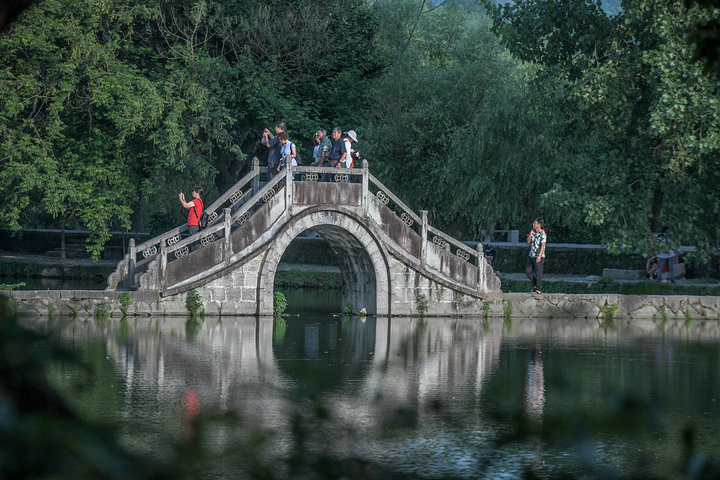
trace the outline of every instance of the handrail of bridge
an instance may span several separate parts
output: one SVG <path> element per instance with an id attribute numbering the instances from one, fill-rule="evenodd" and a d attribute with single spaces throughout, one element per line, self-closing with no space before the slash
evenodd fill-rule
<path id="1" fill-rule="evenodd" d="M 205 243 L 209 233 L 219 229 L 211 228 L 210 232 L 206 230 L 182 240 L 180 236 L 188 230 L 187 224 L 183 224 L 164 233 L 135 246 L 135 239 L 130 239 L 128 252 L 124 259 L 119 263 L 116 272 L 124 264 L 127 271 L 126 276 L 133 280 L 136 268 L 142 264 L 146 264 L 153 260 L 163 248 L 167 248 L 176 244 L 176 248 L 188 247 L 190 243 L 199 240 L 201 244 Z M 228 201 L 233 205 L 239 203 L 246 195 L 247 191 L 243 191 L 244 187 L 249 183 L 254 180 L 251 190 L 256 189 L 259 184 L 259 174 L 267 172 L 267 167 L 259 167 L 259 160 L 255 157 L 253 161 L 253 169 L 222 195 L 206 209 L 209 214 L 211 226 L 221 218 L 217 213 L 218 209 Z M 125 282 L 126 278 L 119 278 L 118 282 Z M 142 259 L 138 261 L 138 254 L 142 254 Z"/>
<path id="2" fill-rule="evenodd" d="M 156 256 L 159 250 L 157 247 L 160 246 L 169 239 L 180 235 L 188 229 L 187 225 L 185 224 L 174 228 L 169 231 L 155 237 L 136 246 L 131 243 L 129 250 L 130 259 L 137 262 L 137 256 L 138 252 L 142 252 L 144 258 L 146 259 Z"/>
<path id="3" fill-rule="evenodd" d="M 427 220 L 417 215 L 372 174 L 368 174 L 370 183 L 374 184 L 379 189 L 375 196 L 383 203 L 387 206 L 391 200 L 402 211 L 399 215 L 402 221 L 415 230 L 418 234 L 423 235 L 422 229 L 426 228 L 426 238 L 430 238 L 427 233 L 431 233 L 434 235 L 431 242 L 441 248 L 450 251 L 450 246 L 454 246 L 454 253 L 457 257 L 476 264 L 477 260 L 481 254 L 479 251 L 471 248 L 447 234 L 427 224 Z M 475 262 L 470 260 L 475 258 Z"/>
<path id="4" fill-rule="evenodd" d="M 408 207 L 381 182 L 374 176 L 368 172 L 368 190 L 370 190 L 370 182 L 380 189 L 375 195 L 379 201 L 388 206 L 391 199 L 403 212 L 399 215 L 401 220 L 418 233 L 421 233 L 416 228 L 422 228 L 423 220 Z"/>
<path id="5" fill-rule="evenodd" d="M 349 177 L 360 176 L 364 175 L 364 170 L 360 168 L 354 168 L 350 169 L 333 167 L 322 167 L 300 166 L 291 166 L 288 175 L 292 172 L 301 174 L 301 181 L 319 181 L 321 174 L 327 174 L 338 176 L 341 176 L 333 179 L 340 183 L 347 182 L 347 178 L 344 178 L 345 174 Z"/>
<path id="6" fill-rule="evenodd" d="M 334 181 L 341 182 L 347 181 L 347 176 L 364 176 L 364 169 L 339 169 L 335 167 L 314 167 L 290 166 L 274 177 L 272 182 L 268 182 L 241 205 L 235 212 L 231 213 L 229 222 L 224 222 L 212 227 L 208 227 L 194 236 L 165 245 L 162 251 L 167 257 L 173 253 L 177 259 L 188 254 L 190 245 L 199 239 L 201 245 L 206 246 L 218 239 L 227 237 L 229 234 L 226 229 L 232 230 L 233 225 L 240 227 L 251 217 L 250 210 L 262 202 L 266 203 L 281 190 L 275 188 L 281 181 L 292 182 L 292 174 L 301 174 L 302 179 L 308 181 L 318 181 L 321 174 L 340 175 Z M 247 183 L 259 173 L 256 162 L 256 170 L 246 177 L 216 202 L 212 206 L 220 205 L 231 197 L 232 192 L 240 192 L 244 185 L 238 186 L 241 182 Z M 221 216 L 217 216 L 216 220 L 225 219 L 225 213 Z M 218 234 L 222 229 L 223 235 Z M 162 260 L 167 263 L 167 258 Z"/>
<path id="7" fill-rule="evenodd" d="M 279 174 L 275 177 L 273 182 L 268 182 L 261 188 L 249 199 L 234 213 L 231 215 L 230 222 L 231 225 L 236 223 L 241 227 L 250 216 L 250 209 L 252 208 L 262 201 L 262 202 L 267 203 L 277 192 L 276 186 L 288 173 L 281 175 Z"/>
<path id="8" fill-rule="evenodd" d="M 193 236 L 180 241 L 179 235 L 187 231 L 187 225 L 184 224 L 133 247 L 130 247 L 131 253 L 131 259 L 136 261 L 137 252 L 143 252 L 143 257 L 148 258 L 157 254 L 157 246 L 162 245 L 164 239 L 166 245 L 174 245 L 178 243 L 186 245 L 197 239 L 201 236 L 201 232 Z M 225 193 L 209 206 L 206 210 L 210 218 L 209 225 L 212 225 L 221 218 L 217 213 L 218 208 L 228 201 L 234 205 L 243 198 L 246 194 L 242 189 L 267 168 L 260 169 L 258 159 L 254 157 L 254 168 Z M 241 191 L 242 195 L 236 195 Z M 188 238 L 192 241 L 186 242 Z"/>
<path id="9" fill-rule="evenodd" d="M 202 246 L 206 246 L 220 238 L 225 238 L 229 234 L 225 231 L 229 226 L 232 230 L 232 225 L 236 223 L 240 226 L 249 218 L 249 210 L 262 201 L 267 203 L 276 193 L 275 186 L 286 175 L 277 175 L 272 182 L 268 182 L 240 206 L 235 213 L 231 213 L 229 217 L 229 222 L 225 221 L 225 213 L 232 209 L 226 208 L 221 217 L 224 221 L 208 227 L 192 237 L 189 237 L 179 242 L 168 245 L 162 251 L 167 255 L 174 254 L 177 259 L 189 253 L 189 245 L 199 240 Z M 218 235 L 219 231 L 223 231 L 222 236 Z"/>
<path id="10" fill-rule="evenodd" d="M 188 254 L 192 243 L 197 242 L 204 247 L 221 238 L 228 239 L 235 225 L 239 228 L 250 218 L 252 209 L 260 203 L 266 203 L 281 190 L 275 187 L 281 182 L 292 186 L 292 175 L 297 173 L 300 179 L 294 181 L 319 181 L 322 174 L 335 174 L 334 181 L 344 182 L 353 177 L 362 176 L 366 194 L 372 194 L 371 184 L 378 190 L 374 195 L 378 201 L 392 209 L 397 217 L 422 238 L 424 242 L 432 243 L 438 247 L 474 265 L 478 265 L 483 256 L 481 244 L 476 250 L 435 228 L 428 224 L 426 210 L 419 216 L 394 194 L 380 181 L 367 170 L 367 161 L 363 161 L 363 168 L 349 169 L 339 169 L 331 167 L 290 166 L 274 177 L 272 182 L 267 182 L 260 188 L 260 174 L 267 172 L 267 167 L 260 167 L 258 158 L 253 158 L 253 169 L 207 208 L 211 221 L 208 227 L 192 236 L 181 240 L 181 234 L 187 230 L 187 225 L 182 225 L 137 246 L 131 241 L 129 259 L 133 260 L 127 274 L 133 279 L 133 272 L 138 253 L 142 252 L 144 259 L 148 262 L 154 259 L 158 254 L 162 254 L 160 268 L 163 273 L 168 262 Z M 284 195 L 290 195 L 291 189 L 286 189 Z M 219 209 L 229 203 L 221 214 Z M 252 182 L 251 189 L 244 188 Z M 423 258 L 418 260 L 425 262 L 423 247 Z M 393 207 L 388 206 L 392 200 Z"/>
<path id="11" fill-rule="evenodd" d="M 427 227 L 428 233 L 434 234 L 431 242 L 439 247 L 450 251 L 450 246 L 455 247 L 454 254 L 458 257 L 476 264 L 477 260 L 482 256 L 482 243 L 478 244 L 479 248 L 477 250 L 469 247 L 462 242 L 429 225 Z M 471 257 L 476 260 L 471 261 Z"/>

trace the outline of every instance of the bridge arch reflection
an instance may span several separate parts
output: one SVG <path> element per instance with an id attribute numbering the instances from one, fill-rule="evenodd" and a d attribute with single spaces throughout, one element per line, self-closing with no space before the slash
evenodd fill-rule
<path id="1" fill-rule="evenodd" d="M 273 340 L 273 352 L 277 367 L 282 376 L 292 383 L 302 398 L 320 398 L 327 393 L 340 391 L 350 384 L 357 386 L 363 385 L 366 377 L 372 366 L 376 344 L 376 318 L 365 319 L 336 317 L 327 319 L 301 318 L 280 319 L 275 321 Z M 276 334 L 282 328 L 282 335 Z"/>

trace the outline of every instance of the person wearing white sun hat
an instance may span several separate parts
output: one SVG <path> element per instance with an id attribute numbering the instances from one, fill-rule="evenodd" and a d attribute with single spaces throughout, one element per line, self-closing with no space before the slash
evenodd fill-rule
<path id="1" fill-rule="evenodd" d="M 350 158 L 345 160 L 349 167 L 350 168 L 354 168 L 354 164 L 355 160 L 360 160 L 359 154 L 359 150 L 358 152 L 353 144 L 358 142 L 357 135 L 354 130 L 350 130 L 347 135 L 351 143 L 350 149 L 348 151 L 348 155 Z"/>
<path id="2" fill-rule="evenodd" d="M 353 156 L 354 152 L 352 144 L 358 141 L 356 132 L 353 130 L 349 130 L 345 135 L 344 142 L 346 154 L 344 161 L 341 168 L 354 168 Z M 347 182 L 350 183 L 351 176 L 348 176 Z"/>

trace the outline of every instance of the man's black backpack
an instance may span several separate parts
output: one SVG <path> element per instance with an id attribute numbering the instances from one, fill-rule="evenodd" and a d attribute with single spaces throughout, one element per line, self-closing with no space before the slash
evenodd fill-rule
<path id="1" fill-rule="evenodd" d="M 206 211 L 203 211 L 203 212 L 198 221 L 198 225 L 200 230 L 204 229 L 208 226 L 209 222 L 209 217 Z"/>
<path id="2" fill-rule="evenodd" d="M 204 202 L 203 204 L 203 212 L 199 218 L 198 219 L 198 224 L 199 230 L 203 230 L 208 226 L 209 222 L 209 216 L 204 208 Z M 197 212 L 194 206 L 193 208 L 193 209 L 197 218 Z"/>

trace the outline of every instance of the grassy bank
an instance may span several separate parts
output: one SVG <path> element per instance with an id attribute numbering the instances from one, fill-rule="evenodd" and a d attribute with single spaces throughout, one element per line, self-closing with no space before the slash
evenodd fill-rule
<path id="1" fill-rule="evenodd" d="M 715 296 L 720 296 L 720 286 L 684 285 L 668 283 L 658 283 L 653 281 L 633 282 L 619 282 L 610 278 L 602 278 L 598 282 L 590 284 L 586 283 L 561 281 L 543 282 L 543 293 L 585 294 L 657 295 Z M 342 279 L 339 273 L 320 272 L 313 270 L 304 270 L 292 269 L 288 271 L 278 271 L 274 281 L 277 287 L 297 288 L 342 289 Z M 533 286 L 526 280 L 514 280 L 502 279 L 502 291 L 506 293 L 519 292 L 529 292 Z"/>
<path id="2" fill-rule="evenodd" d="M 599 282 L 590 284 L 584 283 L 559 281 L 549 282 L 543 281 L 542 293 L 591 294 L 652 295 L 719 296 L 720 294 L 720 286 L 683 285 L 668 283 L 659 283 L 655 281 L 629 282 L 619 282 L 610 278 L 601 278 Z M 514 280 L 502 279 L 502 289 L 503 293 L 520 292 L 530 292 L 532 285 L 528 280 Z"/>
<path id="3" fill-rule="evenodd" d="M 116 267 L 107 265 L 70 265 L 62 266 L 54 264 L 49 264 L 0 260 L 0 278 L 22 279 L 37 278 L 62 278 L 87 280 L 88 279 L 103 279 L 113 272 Z"/>
<path id="4" fill-rule="evenodd" d="M 288 271 L 277 271 L 275 278 L 275 286 L 287 288 L 308 288 L 331 289 L 342 289 L 342 280 L 339 273 L 323 272 L 312 270 L 306 270 L 292 269 Z"/>

